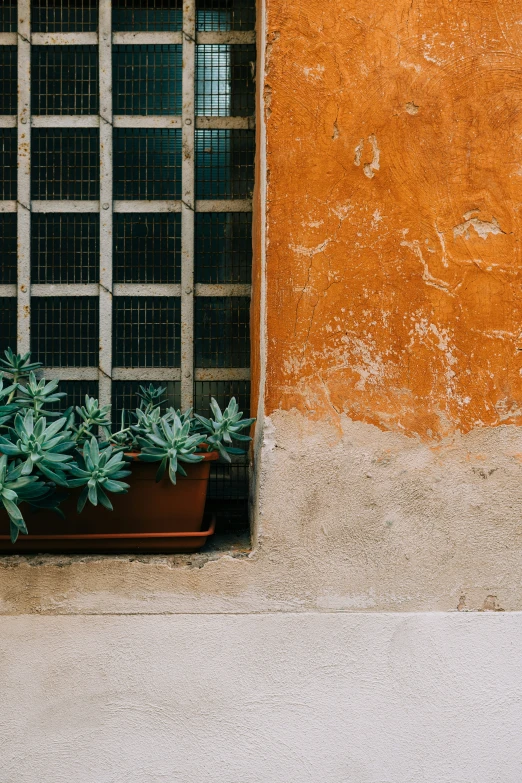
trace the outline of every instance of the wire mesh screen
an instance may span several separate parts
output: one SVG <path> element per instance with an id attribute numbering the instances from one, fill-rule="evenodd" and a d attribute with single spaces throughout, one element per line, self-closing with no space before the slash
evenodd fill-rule
<path id="1" fill-rule="evenodd" d="M 98 27 L 98 0 L 31 0 L 31 24 L 33 32 L 95 32 Z"/>
<path id="2" fill-rule="evenodd" d="M 251 30 L 255 29 L 256 15 L 255 0 L 196 0 L 197 18 L 197 31 L 210 31 Z"/>
<path id="3" fill-rule="evenodd" d="M 251 284 L 252 250 L 252 213 L 196 213 L 195 234 L 195 279 L 197 283 L 220 284 L 229 283 Z"/>
<path id="4" fill-rule="evenodd" d="M 255 45 L 197 45 L 196 56 L 196 113 L 200 115 L 215 116 L 250 116 L 254 114 L 255 104 L 254 78 L 255 74 Z"/>
<path id="5" fill-rule="evenodd" d="M 114 218 L 114 253 L 113 257 L 114 279 L 116 283 L 179 283 L 181 274 L 181 215 L 177 213 L 115 213 Z"/>
<path id="6" fill-rule="evenodd" d="M 35 360 L 42 362 L 44 366 L 94 367 L 98 365 L 99 335 L 99 299 L 95 297 L 56 297 L 33 297 L 31 304 L 31 347 Z"/>
<path id="7" fill-rule="evenodd" d="M 16 128 L 2 128 L 0 131 L 0 199 L 7 200 L 13 200 L 17 198 L 17 132 Z"/>
<path id="8" fill-rule="evenodd" d="M 0 33 L 9 32 L 17 32 L 17 4 L 16 0 L 4 0 L 0 4 Z"/>
<path id="9" fill-rule="evenodd" d="M 116 367 L 178 367 L 180 363 L 180 302 L 178 297 L 116 297 L 113 301 L 113 362 Z"/>
<path id="10" fill-rule="evenodd" d="M 149 381 L 145 382 L 133 381 L 118 381 L 112 383 L 113 417 L 113 424 L 118 427 L 121 423 L 122 410 L 128 411 L 133 410 L 139 406 L 139 399 L 137 395 L 141 386 L 149 386 L 149 384 L 165 389 L 164 400 L 160 408 L 164 410 L 168 407 L 174 407 L 177 411 L 181 405 L 180 394 L 180 381 Z"/>
<path id="11" fill-rule="evenodd" d="M 33 199 L 62 199 L 95 200 L 99 198 L 99 187 L 100 177 L 99 128 L 32 128 L 31 195 Z"/>
<path id="12" fill-rule="evenodd" d="M 182 45 L 173 45 L 150 44 L 152 45 L 113 45 L 113 81 L 114 113 L 118 115 L 177 115 L 181 114 L 182 96 L 181 78 L 182 72 Z"/>
<path id="13" fill-rule="evenodd" d="M 7 348 L 16 346 L 17 325 L 16 321 L 17 315 L 17 300 L 13 297 L 0 297 L 0 356 L 3 357 L 3 353 Z"/>
<path id="14" fill-rule="evenodd" d="M 12 284 L 16 283 L 17 277 L 17 217 L 16 213 L 0 213 L 0 245 L 1 249 L 0 256 L 0 284 Z"/>
<path id="15" fill-rule="evenodd" d="M 5 115 L 17 114 L 17 46 L 0 46 L 0 114 Z"/>
<path id="16" fill-rule="evenodd" d="M 182 29 L 182 0 L 113 0 L 112 4 L 113 12 L 112 18 L 113 30 L 118 31 L 178 31 Z"/>
<path id="17" fill-rule="evenodd" d="M 250 299 L 246 297 L 198 297 L 195 302 L 195 343 L 196 365 L 203 368 L 234 367 L 248 367 L 250 358 L 249 327 Z"/>
<path id="18" fill-rule="evenodd" d="M 32 113 L 38 115 L 70 115 L 97 114 L 99 110 L 98 66 L 98 50 L 96 46 L 71 46 L 33 46 L 31 57 L 31 89 Z"/>
<path id="19" fill-rule="evenodd" d="M 67 396 L 61 399 L 57 402 L 47 406 L 49 410 L 60 411 L 64 411 L 71 406 L 75 407 L 85 405 L 85 396 L 97 398 L 99 391 L 99 386 L 97 381 L 60 381 L 59 391 L 64 392 Z"/>
<path id="20" fill-rule="evenodd" d="M 222 409 L 226 406 L 231 398 L 235 397 L 241 411 L 243 411 L 245 417 L 250 416 L 250 381 L 195 381 L 195 410 L 199 413 L 207 417 L 211 414 L 210 403 L 211 398 L 214 397 Z"/>
<path id="21" fill-rule="evenodd" d="M 196 198 L 201 199 L 248 198 L 252 197 L 254 177 L 254 132 L 247 130 L 196 130 Z"/>
<path id="22" fill-rule="evenodd" d="M 175 129 L 116 128 L 114 132 L 114 198 L 119 199 L 179 199 L 181 195 L 181 130 Z"/>
<path id="23" fill-rule="evenodd" d="M 31 278 L 34 283 L 47 284 L 97 283 L 99 279 L 99 214 L 68 213 L 44 214 L 37 213 L 32 216 L 31 227 Z"/>

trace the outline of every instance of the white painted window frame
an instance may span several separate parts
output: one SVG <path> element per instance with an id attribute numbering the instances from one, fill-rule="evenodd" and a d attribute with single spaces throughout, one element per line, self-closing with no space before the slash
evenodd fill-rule
<path id="1" fill-rule="evenodd" d="M 98 380 L 100 403 L 111 404 L 112 381 L 181 381 L 181 408 L 194 406 L 194 381 L 243 381 L 251 379 L 249 368 L 194 368 L 194 297 L 251 296 L 251 286 L 242 284 L 194 284 L 194 240 L 195 212 L 252 212 L 252 200 L 195 200 L 195 129 L 253 129 L 253 117 L 204 117 L 195 115 L 195 57 L 197 44 L 255 44 L 255 31 L 196 32 L 196 0 L 184 0 L 182 32 L 111 32 L 112 0 L 99 0 L 99 33 L 32 33 L 30 23 L 30 0 L 18 0 L 18 33 L 0 33 L 0 45 L 18 46 L 18 115 L 0 116 L 0 128 L 17 128 L 18 191 L 16 201 L 0 201 L 0 212 L 17 212 L 18 236 L 17 285 L 0 285 L 0 297 L 17 297 L 17 350 L 24 353 L 30 350 L 31 296 L 98 296 L 100 304 L 99 363 L 98 368 L 56 367 L 44 369 L 46 377 L 64 380 Z M 45 201 L 31 200 L 31 127 L 100 127 L 100 201 L 49 200 Z M 112 116 L 112 44 L 163 44 L 183 45 L 182 94 L 182 116 Z M 182 197 L 180 201 L 113 201 L 113 127 L 152 128 L 182 128 Z M 30 245 L 31 212 L 100 213 L 100 276 L 97 284 L 52 285 L 31 285 Z M 112 368 L 112 296 L 130 296 L 179 296 L 181 301 L 181 366 L 177 368 Z M 112 284 L 113 216 L 114 212 L 181 212 L 182 235 L 180 284 Z M 99 115 L 67 116 L 31 116 L 31 45 L 99 45 Z"/>

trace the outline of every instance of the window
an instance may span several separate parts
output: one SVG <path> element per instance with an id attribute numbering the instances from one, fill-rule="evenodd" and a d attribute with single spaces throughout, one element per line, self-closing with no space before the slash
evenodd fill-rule
<path id="1" fill-rule="evenodd" d="M 166 385 L 169 403 L 207 412 L 211 395 L 223 403 L 234 394 L 245 412 L 250 409 L 249 304 L 251 278 L 251 211 L 254 162 L 255 0 L 9 0 L 0 3 L 0 213 L 0 349 L 16 342 L 20 351 L 32 350 L 51 376 L 62 378 L 71 403 L 77 403 L 85 393 L 97 394 L 103 403 L 111 403 L 115 421 L 123 407 L 131 407 L 140 381 Z M 216 500 L 245 503 L 247 467 L 242 461 L 216 467 L 209 493 Z"/>

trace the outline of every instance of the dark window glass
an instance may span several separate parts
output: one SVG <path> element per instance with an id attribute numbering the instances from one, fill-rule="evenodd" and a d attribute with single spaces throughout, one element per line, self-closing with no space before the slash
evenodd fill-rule
<path id="1" fill-rule="evenodd" d="M 182 99 L 182 45 L 114 45 L 113 50 L 113 78 L 114 114 L 119 115 L 181 115 Z"/>
<path id="2" fill-rule="evenodd" d="M 99 279 L 99 214 L 91 214 L 55 213 L 57 214 L 34 213 L 31 222 L 31 247 L 32 279 L 33 283 L 96 283 Z"/>
<path id="3" fill-rule="evenodd" d="M 94 367 L 98 366 L 99 332 L 99 299 L 95 297 L 33 297 L 31 304 L 31 348 L 35 360 L 42 362 L 44 366 Z"/>
<path id="4" fill-rule="evenodd" d="M 0 297 L 0 355 L 3 359 L 4 351 L 10 347 L 15 351 L 17 342 L 16 337 L 17 301 L 15 297 Z"/>
<path id="5" fill-rule="evenodd" d="M 17 4 L 16 0 L 3 0 L 0 4 L 0 33 L 9 32 L 17 32 Z"/>
<path id="6" fill-rule="evenodd" d="M 197 18 L 197 31 L 210 31 L 251 30 L 255 29 L 256 15 L 255 0 L 196 0 Z"/>
<path id="7" fill-rule="evenodd" d="M 177 213 L 115 213 L 114 218 L 114 281 L 120 283 L 180 283 L 181 246 L 181 215 Z"/>
<path id="8" fill-rule="evenodd" d="M 179 199 L 181 195 L 181 131 L 177 129 L 129 129 L 119 128 L 114 131 L 114 198 L 119 199 Z"/>
<path id="9" fill-rule="evenodd" d="M 99 196 L 100 161 L 99 146 L 99 130 L 95 128 L 40 128 L 32 130 L 32 150 L 31 183 L 32 199 L 60 199 L 97 200 Z"/>
<path id="10" fill-rule="evenodd" d="M 98 398 L 99 390 L 98 381 L 67 381 L 61 380 L 59 386 L 58 392 L 64 392 L 67 396 L 60 399 L 60 401 L 47 406 L 50 410 L 63 411 L 70 407 L 83 406 L 85 403 L 85 396 Z"/>
<path id="11" fill-rule="evenodd" d="M 248 367 L 250 358 L 249 325 L 250 299 L 246 297 L 198 297 L 195 301 L 195 346 L 196 366 L 201 368 L 234 367 Z"/>
<path id="12" fill-rule="evenodd" d="M 180 408 L 181 401 L 180 399 L 181 385 L 179 381 L 149 381 L 145 382 L 129 381 L 117 381 L 112 383 L 112 405 L 113 421 L 115 426 L 119 427 L 121 423 L 122 410 L 128 411 L 132 411 L 139 406 L 139 399 L 137 395 L 141 386 L 149 386 L 149 384 L 166 389 L 164 395 L 165 400 L 160 407 L 164 410 L 168 407 L 174 407 L 176 410 Z"/>
<path id="13" fill-rule="evenodd" d="M 116 297 L 113 301 L 114 320 L 113 325 L 113 346 L 114 366 L 119 367 L 177 367 L 180 363 L 180 298 L 168 297 Z"/>
<path id="14" fill-rule="evenodd" d="M 178 31 L 182 29 L 182 0 L 113 0 L 112 4 L 113 12 L 113 30 L 118 31 Z"/>
<path id="15" fill-rule="evenodd" d="M 7 115 L 15 115 L 17 112 L 17 46 L 0 46 L 0 114 Z"/>
<path id="16" fill-rule="evenodd" d="M 247 130 L 196 130 L 196 198 L 203 199 L 250 198 L 253 192 L 254 172 L 254 132 Z"/>
<path id="17" fill-rule="evenodd" d="M 252 252 L 252 213 L 196 213 L 195 234 L 195 280 L 199 283 L 251 283 Z"/>
<path id="18" fill-rule="evenodd" d="M 31 7 L 31 23 L 33 32 L 95 32 L 98 28 L 98 0 L 32 0 Z"/>
<path id="19" fill-rule="evenodd" d="M 15 200 L 17 197 L 17 132 L 16 128 L 4 128 L 0 130 L 0 199 L 7 200 Z"/>
<path id="20" fill-rule="evenodd" d="M 98 63 L 98 50 L 96 46 L 33 46 L 31 70 L 32 112 L 37 115 L 70 115 L 97 114 L 99 110 Z"/>
<path id="21" fill-rule="evenodd" d="M 254 84 L 255 64 L 255 45 L 223 45 L 197 45 L 196 56 L 196 114 L 210 116 L 250 116 L 254 114 L 255 106 L 255 88 Z"/>
<path id="22" fill-rule="evenodd" d="M 14 284 L 17 280 L 17 217 L 16 213 L 0 213 L 0 284 Z"/>

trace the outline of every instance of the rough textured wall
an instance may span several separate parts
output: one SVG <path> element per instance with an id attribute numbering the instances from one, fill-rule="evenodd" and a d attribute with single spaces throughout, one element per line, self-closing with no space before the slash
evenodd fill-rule
<path id="1" fill-rule="evenodd" d="M 269 0 L 266 88 L 268 192 L 267 308 L 268 356 L 267 411 L 295 408 L 309 416 L 337 418 L 342 411 L 352 418 L 429 439 L 479 427 L 520 421 L 522 352 L 520 218 L 522 178 L 520 94 L 522 89 L 522 12 L 519 0 L 309 0 L 305 3 Z"/>

